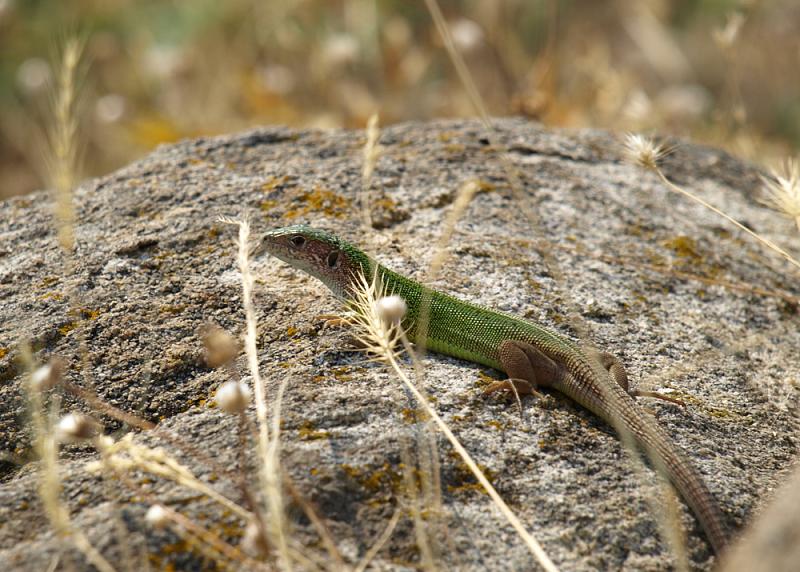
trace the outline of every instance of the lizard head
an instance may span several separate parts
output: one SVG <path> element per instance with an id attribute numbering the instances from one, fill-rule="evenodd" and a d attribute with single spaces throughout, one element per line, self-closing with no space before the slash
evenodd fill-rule
<path id="1" fill-rule="evenodd" d="M 311 275 L 320 280 L 339 297 L 347 297 L 360 273 L 368 275 L 371 264 L 368 256 L 351 244 L 326 231 L 303 225 L 295 225 L 269 231 L 263 235 L 261 242 L 257 248 L 256 253 L 266 252 Z"/>

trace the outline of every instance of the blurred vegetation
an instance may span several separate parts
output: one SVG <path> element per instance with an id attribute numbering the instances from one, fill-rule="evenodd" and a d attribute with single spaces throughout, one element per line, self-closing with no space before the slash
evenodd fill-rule
<path id="1" fill-rule="evenodd" d="M 41 149 L 55 50 L 75 31 L 85 40 L 80 140 L 88 176 L 107 172 L 134 159 L 160 143 L 265 124 L 363 127 L 370 115 L 378 110 L 383 124 L 407 120 L 474 115 L 422 0 L 8 0 L 0 0 L 0 198 L 43 188 Z M 595 126 L 623 130 L 659 130 L 726 147 L 744 157 L 765 160 L 796 151 L 800 143 L 800 3 L 795 0 L 438 0 L 492 115 L 522 114 L 555 126 Z"/>

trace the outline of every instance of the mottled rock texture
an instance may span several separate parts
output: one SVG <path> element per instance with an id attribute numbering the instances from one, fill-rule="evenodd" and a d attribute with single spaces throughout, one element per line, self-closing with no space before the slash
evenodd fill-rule
<path id="1" fill-rule="evenodd" d="M 445 122 L 386 127 L 373 182 L 373 227 L 369 233 L 361 229 L 358 202 L 364 132 L 269 129 L 166 146 L 124 169 L 82 185 L 75 193 L 77 249 L 74 272 L 66 277 L 46 193 L 0 202 L 0 451 L 6 451 L 0 482 L 0 560 L 11 570 L 44 570 L 60 551 L 60 569 L 89 570 L 81 555 L 53 537 L 39 501 L 18 343 L 27 337 L 41 361 L 57 355 L 67 363 L 67 375 L 74 384 L 91 385 L 106 402 L 160 424 L 157 432 L 137 433 L 136 441 L 164 447 L 220 491 L 242 502 L 237 484 L 237 422 L 213 408 L 212 393 L 230 374 L 205 365 L 199 331 L 214 323 L 238 335 L 245 329 L 234 245 L 236 229 L 216 219 L 250 215 L 255 231 L 302 222 L 329 229 L 373 251 L 384 264 L 417 278 L 425 274 L 444 220 L 462 183 L 477 178 L 482 187 L 457 225 L 437 287 L 454 295 L 540 321 L 572 336 L 566 315 L 576 308 L 598 347 L 622 357 L 635 386 L 672 391 L 687 407 L 646 399 L 640 400 L 704 474 L 732 529 L 744 527 L 785 476 L 797 454 L 798 347 L 797 270 L 703 208 L 668 190 L 655 176 L 623 161 L 619 138 L 599 131 L 554 131 L 520 120 L 497 120 L 497 137 L 520 176 L 522 196 L 514 196 L 497 150 L 477 122 Z M 298 490 L 315 506 L 347 561 L 354 562 L 371 546 L 404 496 L 401 463 L 402 442 L 417 432 L 413 401 L 383 367 L 350 350 L 348 330 L 324 327 L 318 316 L 340 309 L 321 284 L 271 258 L 254 261 L 261 369 L 273 396 L 281 380 L 287 382 L 283 406 L 282 459 Z M 424 382 L 436 408 L 488 473 L 497 489 L 562 570 L 669 570 L 673 563 L 649 500 L 662 494 L 655 473 L 637 474 L 611 428 L 557 394 L 522 399 L 522 412 L 512 400 L 482 396 L 481 390 L 496 371 L 430 354 L 425 360 Z M 63 496 L 75 522 L 120 570 L 135 569 L 144 557 L 154 569 L 196 570 L 214 567 L 170 532 L 149 530 L 142 518 L 154 498 L 237 544 L 245 524 L 192 491 L 143 473 L 132 475 L 133 488 L 85 472 L 85 464 L 97 456 L 88 448 L 69 446 L 62 453 Z M 448 534 L 441 544 L 441 566 L 469 570 L 531 570 L 534 566 L 526 547 L 491 506 L 440 435 L 441 473 Z M 720 152 L 683 143 L 662 162 L 668 176 L 799 256 L 797 229 L 758 202 L 760 182 L 757 170 Z M 404 517 L 375 562 L 376 569 L 411 569 L 420 560 L 411 521 Z M 692 567 L 709 570 L 714 559 L 690 512 L 680 505 Z M 318 538 L 299 508 L 290 508 L 294 541 L 322 554 Z M 548 269 L 536 247 L 543 238 L 560 271 Z M 108 432 L 118 437 L 130 429 L 101 416 Z M 537 229 L 520 209 L 520 199 L 542 219 Z M 90 409 L 66 395 L 62 410 Z M 174 434 L 197 449 L 175 447 Z"/>

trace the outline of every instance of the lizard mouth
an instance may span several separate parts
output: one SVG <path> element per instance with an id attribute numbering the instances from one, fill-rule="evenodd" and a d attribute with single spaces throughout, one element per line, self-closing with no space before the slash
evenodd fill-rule
<path id="1" fill-rule="evenodd" d="M 279 258 L 285 261 L 284 257 L 288 252 L 288 250 L 270 237 L 268 236 L 264 236 L 261 241 L 250 250 L 250 256 L 253 258 L 258 258 L 268 254 Z"/>

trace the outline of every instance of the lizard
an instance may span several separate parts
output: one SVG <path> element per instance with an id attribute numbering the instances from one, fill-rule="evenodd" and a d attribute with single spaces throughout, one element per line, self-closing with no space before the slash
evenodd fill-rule
<path id="1" fill-rule="evenodd" d="M 668 478 L 696 516 L 714 552 L 720 554 L 729 540 L 721 511 L 700 473 L 683 453 L 673 444 L 664 430 L 638 407 L 629 389 L 627 375 L 621 361 L 611 354 L 582 346 L 564 335 L 537 323 L 506 313 L 492 310 L 437 291 L 384 267 L 356 246 L 327 231 L 304 225 L 294 225 L 265 232 L 255 251 L 257 256 L 265 252 L 320 280 L 341 300 L 351 301 L 360 277 L 377 277 L 387 292 L 402 297 L 408 309 L 401 323 L 409 339 L 415 340 L 424 304 L 428 304 L 424 345 L 431 351 L 490 367 L 505 373 L 509 379 L 494 384 L 485 391 L 512 390 L 520 394 L 533 393 L 536 387 L 550 388 L 560 392 L 612 425 L 617 431 L 633 437 L 637 445 L 646 451 L 653 462 Z"/>

